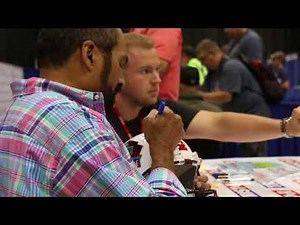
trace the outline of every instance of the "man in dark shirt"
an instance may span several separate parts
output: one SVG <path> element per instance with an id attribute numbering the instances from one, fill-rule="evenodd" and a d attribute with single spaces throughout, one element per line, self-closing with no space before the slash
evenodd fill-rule
<path id="1" fill-rule="evenodd" d="M 116 104 L 113 111 L 108 111 L 108 118 L 117 131 L 123 142 L 125 142 L 132 137 L 143 132 L 141 122 L 142 118 L 148 114 L 152 109 L 157 108 L 160 101 L 157 101 L 156 92 L 159 92 L 159 86 L 161 79 L 153 80 L 153 87 L 148 88 L 143 86 L 138 83 L 134 84 L 131 88 L 132 81 L 135 79 L 128 79 L 129 84 L 124 87 L 124 95 L 128 95 L 127 92 L 130 92 L 130 96 L 139 95 L 142 99 L 137 102 L 138 108 L 134 110 L 135 106 L 133 104 L 129 105 L 122 105 L 123 102 L 126 103 L 123 99 L 123 94 L 118 95 L 116 99 Z M 160 62 L 157 58 L 156 50 L 152 48 L 152 42 L 154 46 L 154 41 L 150 38 L 145 37 L 144 42 L 146 42 L 145 46 L 132 54 L 130 48 L 129 54 L 131 59 L 133 60 L 137 59 L 141 66 L 139 69 L 139 73 L 144 74 L 144 77 L 150 76 L 146 74 L 158 72 Z M 213 158 L 222 157 L 221 145 L 220 142 L 209 140 L 198 140 L 194 137 L 193 140 L 187 140 L 187 143 L 193 145 L 192 150 L 196 151 L 202 158 Z M 171 108 L 174 112 L 182 117 L 185 131 L 194 117 L 195 117 L 199 110 L 188 106 L 184 104 L 177 103 L 171 100 L 166 100 L 166 105 Z M 132 107 L 134 112 L 132 117 L 125 118 L 126 115 L 121 110 Z M 131 33 L 125 35 L 126 40 L 132 37 L 144 37 L 137 34 Z M 150 97 L 146 96 L 143 93 L 149 89 Z M 131 63 L 128 69 L 133 65 Z"/>
<path id="2" fill-rule="evenodd" d="M 140 119 L 148 112 L 143 110 L 144 107 L 149 105 L 156 104 L 161 80 L 158 71 L 160 63 L 154 47 L 154 40 L 144 35 L 130 33 L 124 35 L 125 42 L 127 46 L 128 59 L 128 63 L 124 70 L 124 76 L 126 84 L 120 93 L 116 94 L 115 105 L 118 109 L 114 112 L 108 112 L 107 117 L 123 140 L 127 139 L 137 133 L 129 128 L 133 126 L 137 127 L 141 133 L 143 130 L 143 125 Z M 184 138 L 188 139 L 195 138 L 209 139 L 227 142 L 246 142 L 263 141 L 283 137 L 300 136 L 300 107 L 293 110 L 293 116 L 288 119 L 278 120 L 255 115 L 230 112 L 210 112 L 203 110 L 197 112 L 193 111 L 187 116 L 181 114 L 180 110 L 186 111 L 190 111 L 188 107 L 183 105 L 177 112 L 168 101 L 174 111 L 183 117 L 185 132 Z M 118 116 L 114 114 L 117 111 Z"/>

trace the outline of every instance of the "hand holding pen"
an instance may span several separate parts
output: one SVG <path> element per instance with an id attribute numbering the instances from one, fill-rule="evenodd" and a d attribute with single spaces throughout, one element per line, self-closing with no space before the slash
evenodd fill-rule
<path id="1" fill-rule="evenodd" d="M 173 112 L 170 108 L 165 106 L 165 102 L 161 102 L 157 110 L 153 109 L 143 120 L 144 130 L 144 134 L 146 139 L 149 144 L 150 153 L 152 160 L 152 169 L 159 167 L 163 167 L 168 169 L 174 172 L 174 151 L 179 142 L 183 138 L 184 132 L 183 125 L 181 117 Z"/>

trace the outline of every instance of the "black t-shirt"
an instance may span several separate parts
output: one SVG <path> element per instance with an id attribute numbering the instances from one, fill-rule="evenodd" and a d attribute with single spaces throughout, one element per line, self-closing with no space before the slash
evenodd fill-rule
<path id="1" fill-rule="evenodd" d="M 191 121 L 198 112 L 199 110 L 193 108 L 185 104 L 172 101 L 166 100 L 166 106 L 167 106 L 177 114 L 181 116 L 183 121 L 184 127 L 185 131 L 189 125 Z M 120 121 L 112 109 L 106 109 L 107 118 L 108 120 L 114 128 L 124 143 L 125 142 L 129 139 Z M 142 133 L 141 128 L 141 120 L 139 115 L 138 117 L 130 121 L 126 121 L 126 123 L 129 129 L 132 136 L 135 136 L 141 133 Z M 149 112 L 153 109 L 157 109 L 160 102 L 159 100 L 155 105 L 150 105 L 152 106 L 145 107 L 142 109 L 142 113 L 143 117 L 147 116 Z"/>

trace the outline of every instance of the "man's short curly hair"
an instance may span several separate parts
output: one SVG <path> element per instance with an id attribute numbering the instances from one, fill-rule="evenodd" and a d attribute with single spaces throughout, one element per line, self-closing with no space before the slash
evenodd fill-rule
<path id="1" fill-rule="evenodd" d="M 71 56 L 73 54 L 80 48 L 84 41 L 89 40 L 93 41 L 99 49 L 104 54 L 110 55 L 113 49 L 117 44 L 118 38 L 118 34 L 117 29 L 113 28 L 112 29 L 106 28 L 83 28 L 79 29 L 65 28 L 55 29 L 57 28 L 51 28 L 47 29 L 41 29 L 38 36 L 37 45 L 37 63 L 39 68 L 60 68 L 65 65 Z"/>

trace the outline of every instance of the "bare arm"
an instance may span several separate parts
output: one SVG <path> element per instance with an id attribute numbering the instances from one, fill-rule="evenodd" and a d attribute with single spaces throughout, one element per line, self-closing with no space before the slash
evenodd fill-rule
<path id="1" fill-rule="evenodd" d="M 203 97 L 203 101 L 204 100 L 211 103 L 216 104 L 221 104 L 229 102 L 232 100 L 232 94 L 228 92 L 223 91 L 207 92 L 203 92 L 199 91 L 199 95 Z"/>
<path id="2" fill-rule="evenodd" d="M 285 90 L 289 89 L 290 85 L 290 81 L 287 80 L 285 81 L 282 83 L 281 82 L 281 87 Z"/>
<path id="3" fill-rule="evenodd" d="M 279 138 L 283 136 L 280 130 L 280 120 L 262 117 L 254 115 L 225 112 L 217 112 L 219 113 L 204 111 L 200 111 L 193 119 L 187 129 L 185 138 L 200 138 L 217 140 L 221 141 L 244 142 L 250 142 L 261 141 Z M 300 107 L 293 109 L 292 118 L 287 125 L 288 134 L 294 136 L 300 136 Z"/>

